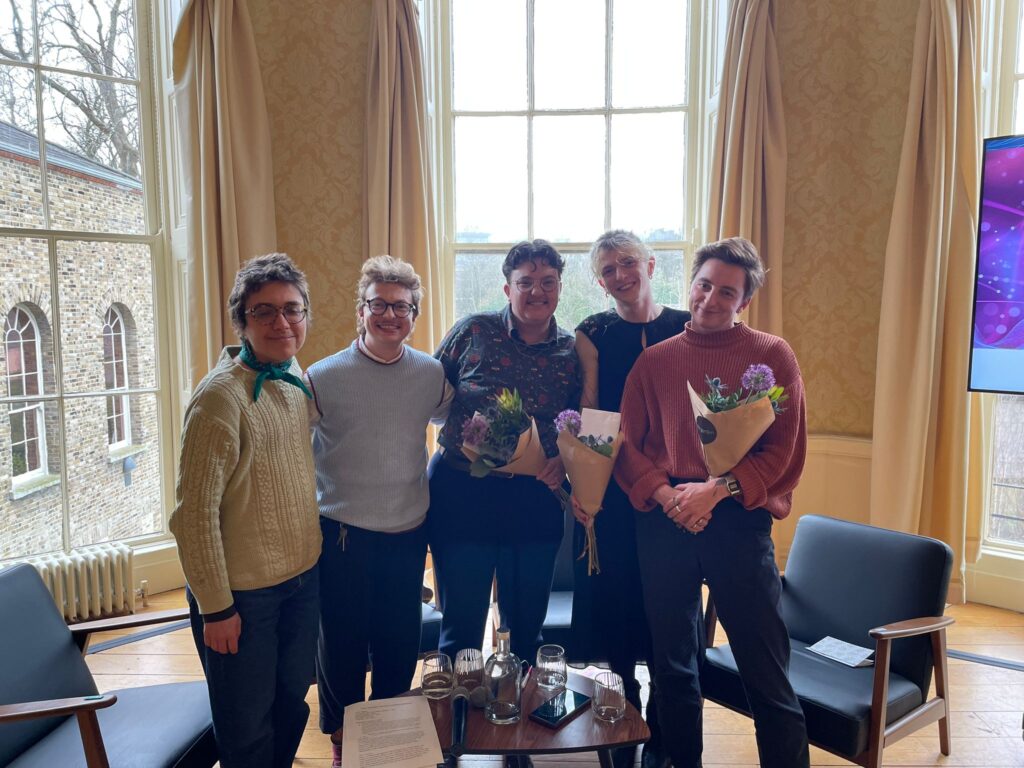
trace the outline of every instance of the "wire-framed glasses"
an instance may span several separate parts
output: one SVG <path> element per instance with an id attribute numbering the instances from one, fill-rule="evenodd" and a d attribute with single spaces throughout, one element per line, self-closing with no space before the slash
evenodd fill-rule
<path id="1" fill-rule="evenodd" d="M 558 289 L 560 282 L 558 278 L 551 276 L 543 278 L 539 282 L 529 278 L 523 278 L 515 281 L 516 288 L 522 293 L 530 293 L 534 288 L 539 286 L 542 291 L 546 293 L 550 293 Z"/>
<path id="2" fill-rule="evenodd" d="M 283 307 L 263 303 L 256 305 L 246 311 L 258 324 L 270 326 L 275 323 L 279 314 L 283 315 L 288 323 L 294 325 L 303 321 L 308 316 L 308 308 L 300 304 L 294 303 L 287 304 Z"/>

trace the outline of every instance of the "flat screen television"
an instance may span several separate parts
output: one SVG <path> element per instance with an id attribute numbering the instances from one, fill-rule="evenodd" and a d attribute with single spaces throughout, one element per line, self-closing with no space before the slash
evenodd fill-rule
<path id="1" fill-rule="evenodd" d="M 985 139 L 984 145 L 974 292 L 973 327 L 968 386 L 969 390 L 1018 394 L 1024 394 L 1024 135 Z"/>

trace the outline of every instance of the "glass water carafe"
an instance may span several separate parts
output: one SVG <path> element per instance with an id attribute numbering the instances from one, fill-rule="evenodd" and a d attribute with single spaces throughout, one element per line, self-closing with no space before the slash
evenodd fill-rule
<path id="1" fill-rule="evenodd" d="M 522 664 L 519 658 L 511 652 L 509 629 L 502 627 L 497 630 L 498 649 L 487 661 L 484 670 L 484 684 L 488 691 L 488 702 L 485 709 L 485 716 L 488 721 L 495 724 L 511 724 L 519 722 L 521 713 Z"/>

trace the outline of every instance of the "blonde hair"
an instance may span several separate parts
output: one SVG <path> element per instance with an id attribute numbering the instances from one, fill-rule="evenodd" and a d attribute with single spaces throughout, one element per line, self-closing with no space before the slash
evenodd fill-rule
<path id="1" fill-rule="evenodd" d="M 360 336 L 365 332 L 365 324 L 358 310 L 367 305 L 366 296 L 370 286 L 379 283 L 392 283 L 408 289 L 412 295 L 412 302 L 415 307 L 413 314 L 414 320 L 418 315 L 423 293 L 420 278 L 410 264 L 389 255 L 378 255 L 368 259 L 363 263 L 357 289 L 357 331 Z"/>
<path id="2" fill-rule="evenodd" d="M 644 244 L 636 234 L 631 231 L 620 229 L 608 231 L 598 237 L 591 247 L 589 255 L 591 269 L 595 277 L 600 279 L 600 261 L 604 253 L 609 252 L 622 256 L 632 255 L 641 261 L 649 262 L 653 257 L 651 250 Z"/>

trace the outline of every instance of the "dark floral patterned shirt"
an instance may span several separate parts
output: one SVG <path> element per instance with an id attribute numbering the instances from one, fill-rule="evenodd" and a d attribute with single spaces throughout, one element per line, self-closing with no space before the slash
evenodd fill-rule
<path id="1" fill-rule="evenodd" d="M 553 317 L 548 340 L 527 346 L 513 326 L 510 307 L 506 306 L 503 310 L 467 316 L 455 323 L 434 355 L 443 365 L 447 379 L 456 391 L 446 423 L 439 436 L 439 442 L 446 450 L 458 452 L 461 448 L 463 423 L 477 411 L 482 411 L 493 404 L 493 398 L 504 388 L 517 389 L 522 398 L 524 410 L 535 419 L 544 449 L 549 458 L 557 454 L 554 420 L 558 413 L 567 408 L 579 408 L 581 381 L 573 335 L 558 326 Z"/>

